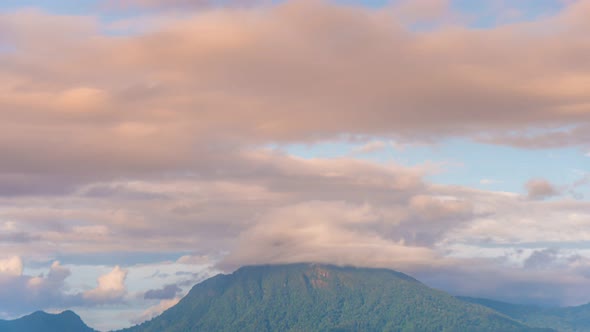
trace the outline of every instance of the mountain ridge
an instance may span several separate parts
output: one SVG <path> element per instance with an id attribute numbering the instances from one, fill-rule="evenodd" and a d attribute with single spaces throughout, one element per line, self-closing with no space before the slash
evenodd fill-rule
<path id="1" fill-rule="evenodd" d="M 97 331 L 87 326 L 77 314 L 70 310 L 66 310 L 58 314 L 52 314 L 42 311 L 36 311 L 28 315 L 12 320 L 0 320 L 0 332 L 95 332 Z"/>
<path id="2" fill-rule="evenodd" d="M 507 331 L 554 331 L 573 332 L 590 331 L 590 304 L 572 307 L 545 307 L 469 297 L 453 296 L 442 291 L 430 288 L 418 280 L 406 274 L 386 268 L 373 268 L 314 263 L 296 263 L 292 264 L 271 264 L 244 266 L 229 274 L 219 274 L 195 285 L 179 303 L 151 320 L 116 332 L 257 331 L 284 331 L 301 332 L 317 331 L 340 332 L 363 331 Z M 69 309 L 58 314 L 54 314 L 38 311 L 14 320 L 0 320 L 0 332 L 97 332 L 85 324 L 77 314 Z"/>
<path id="3" fill-rule="evenodd" d="M 230 274 L 220 274 L 194 286 L 180 302 L 154 319 L 118 332 L 242 331 L 409 331 L 551 331 L 551 329 L 539 329 L 531 328 L 491 309 L 459 300 L 448 294 L 428 287 L 412 277 L 393 270 L 311 263 L 245 266 Z"/>

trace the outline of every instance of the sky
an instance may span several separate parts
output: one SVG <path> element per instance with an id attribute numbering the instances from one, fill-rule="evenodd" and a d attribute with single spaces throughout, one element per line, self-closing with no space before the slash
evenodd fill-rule
<path id="1" fill-rule="evenodd" d="M 243 265 L 312 262 L 389 268 L 410 274 L 428 285 L 455 294 L 553 306 L 577 305 L 590 302 L 590 124 L 589 0 L 452 1 L 440 0 L 355 1 L 154 0 L 10 1 L 0 3 L 0 319 L 12 319 L 39 309 L 51 312 L 73 309 L 92 327 L 104 330 L 126 327 L 151 318 L 177 302 L 194 284 L 219 273 L 230 273 Z"/>

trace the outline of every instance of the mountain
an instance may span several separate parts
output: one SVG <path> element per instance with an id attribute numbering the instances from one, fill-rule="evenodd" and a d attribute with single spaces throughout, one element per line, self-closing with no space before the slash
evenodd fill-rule
<path id="1" fill-rule="evenodd" d="M 404 274 L 386 269 L 357 268 L 315 264 L 290 264 L 284 265 L 244 267 L 229 275 L 218 275 L 194 286 L 187 296 L 176 305 L 150 321 L 120 332 L 124 332 L 249 331 L 286 331 L 299 332 L 322 331 L 340 332 L 353 331 L 505 331 L 553 331 L 548 329 L 533 329 L 504 315 L 482 306 L 460 300 L 441 291 L 435 290 Z"/>
<path id="2" fill-rule="evenodd" d="M 476 304 L 482 305 L 504 314 L 529 326 L 548 327 L 565 332 L 581 332 L 586 331 L 590 332 L 590 304 L 572 307 L 542 307 L 531 305 L 514 304 L 486 299 L 463 297 L 459 297 L 461 300 Z"/>
<path id="3" fill-rule="evenodd" d="M 13 320 L 0 320 L 0 332 L 96 332 L 87 326 L 78 315 L 71 311 L 65 311 L 59 314 L 49 314 L 42 311 L 38 311 L 29 315 Z"/>

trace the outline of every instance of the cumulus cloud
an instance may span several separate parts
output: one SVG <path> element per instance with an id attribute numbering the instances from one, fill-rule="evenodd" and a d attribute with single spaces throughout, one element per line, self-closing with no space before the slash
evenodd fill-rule
<path id="1" fill-rule="evenodd" d="M 27 284 L 28 288 L 35 292 L 44 292 L 48 291 L 57 292 L 53 295 L 61 296 L 60 291 L 64 287 L 64 283 L 65 279 L 69 277 L 71 273 L 70 269 L 65 267 L 61 265 L 59 261 L 54 261 L 50 267 L 49 273 L 46 277 L 44 276 L 32 277 L 28 279 Z"/>
<path id="2" fill-rule="evenodd" d="M 125 280 L 127 276 L 127 271 L 117 266 L 115 266 L 112 271 L 99 277 L 97 281 L 98 283 L 97 287 L 83 293 L 83 297 L 97 303 L 102 303 L 115 302 L 121 300 L 126 295 L 127 291 L 125 285 Z"/>
<path id="3" fill-rule="evenodd" d="M 560 190 L 547 180 L 543 179 L 532 179 L 527 182 L 525 186 L 527 191 L 527 196 L 531 199 L 543 199 L 559 195 L 560 194 Z"/>
<path id="4" fill-rule="evenodd" d="M 65 291 L 65 280 L 70 274 L 70 270 L 62 265 L 57 261 L 53 262 L 47 275 L 42 275 L 34 276 L 23 274 L 23 265 L 20 257 L 15 257 L 2 262 L 1 266 L 8 267 L 8 273 L 0 273 L 0 299 L 0 311 L 10 314 L 20 314 L 41 308 L 66 308 L 79 302 L 75 295 L 67 295 Z"/>

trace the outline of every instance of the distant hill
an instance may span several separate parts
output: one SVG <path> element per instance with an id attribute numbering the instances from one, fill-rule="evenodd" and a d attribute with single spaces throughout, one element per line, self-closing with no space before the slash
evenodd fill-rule
<path id="1" fill-rule="evenodd" d="M 305 332 L 320 331 L 343 332 L 350 331 L 439 331 L 443 332 L 454 331 L 551 331 L 547 329 L 533 329 L 504 315 L 482 306 L 460 300 L 441 291 L 435 290 L 402 273 L 384 269 L 356 268 L 314 264 L 291 264 L 284 265 L 244 267 L 229 275 L 217 275 L 197 285 L 176 305 L 152 320 L 121 332 L 165 332 L 210 331 L 221 332 L 250 331 L 254 332 L 277 331 Z"/>
<path id="2" fill-rule="evenodd" d="M 78 315 L 71 311 L 65 311 L 59 314 L 49 314 L 42 311 L 38 311 L 29 315 L 28 315 L 15 320 L 0 320 L 0 332 L 92 332 L 96 331 L 87 326 Z"/>
<path id="3" fill-rule="evenodd" d="M 579 332 L 586 331 L 590 332 L 590 304 L 572 307 L 557 307 L 551 308 L 528 305 L 514 304 L 486 299 L 463 297 L 457 297 L 460 299 L 469 302 L 485 306 L 530 326 L 545 327 L 553 328 L 559 331 L 568 332 Z"/>

